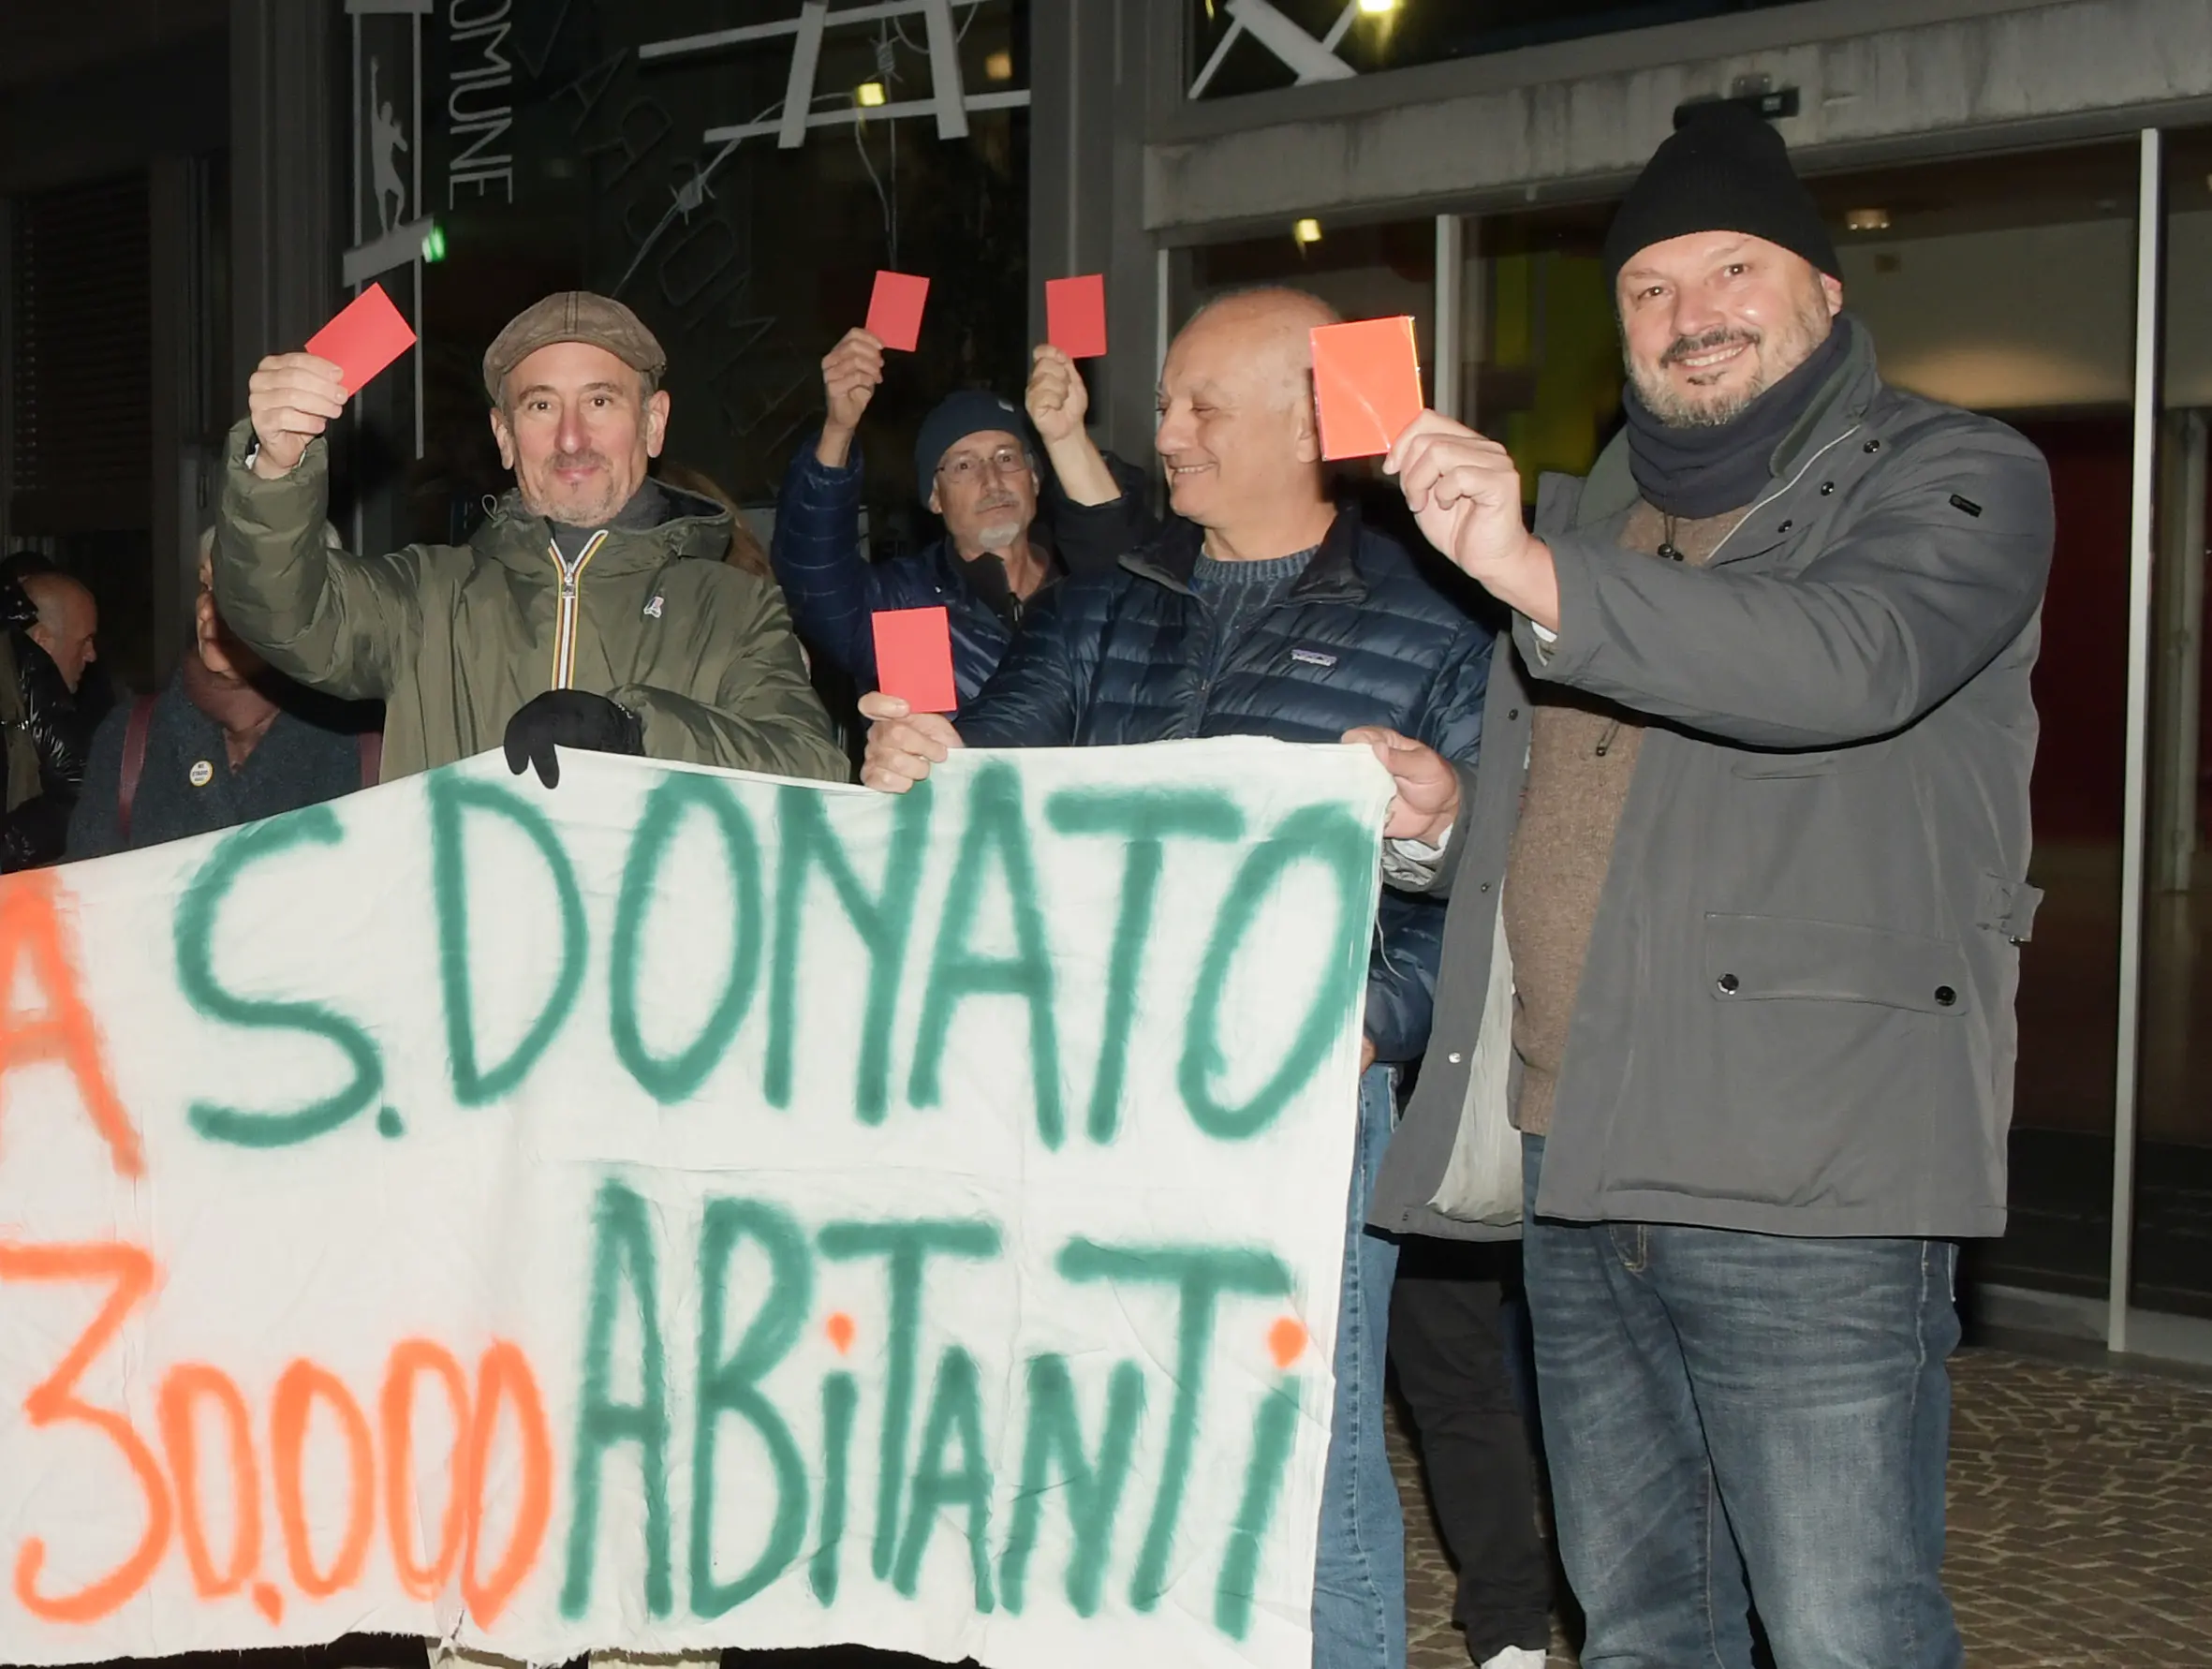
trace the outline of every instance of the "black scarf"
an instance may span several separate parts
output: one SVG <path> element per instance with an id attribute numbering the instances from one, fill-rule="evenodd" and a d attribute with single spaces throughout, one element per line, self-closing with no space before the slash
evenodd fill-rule
<path id="1" fill-rule="evenodd" d="M 1797 368 L 1760 395 L 1737 417 L 1723 425 L 1671 425 L 1651 413 L 1630 380 L 1624 404 L 1631 472 L 1644 500 L 1665 514 L 1696 521 L 1751 505 L 1770 482 L 1775 453 L 1849 353 L 1851 326 L 1840 317 L 1827 336 Z"/>
<path id="2" fill-rule="evenodd" d="M 669 518 L 674 507 L 659 483 L 648 476 L 605 526 L 605 530 L 639 530 L 656 526 Z M 552 538 L 564 561 L 574 563 L 599 529 L 550 523 Z"/>

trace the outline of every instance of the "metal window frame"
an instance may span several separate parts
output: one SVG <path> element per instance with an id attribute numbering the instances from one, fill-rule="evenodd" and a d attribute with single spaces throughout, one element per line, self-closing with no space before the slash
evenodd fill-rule
<path id="1" fill-rule="evenodd" d="M 2158 127 L 2140 130 L 2135 308 L 2125 755 L 2112 1210 L 2105 1336 L 2108 1351 L 2124 1354 L 2129 1344 L 2135 1207 L 2135 1164 L 2139 1115 L 2144 904 L 2147 882 L 2146 866 L 2151 626 L 2162 319 L 2163 134 Z"/>

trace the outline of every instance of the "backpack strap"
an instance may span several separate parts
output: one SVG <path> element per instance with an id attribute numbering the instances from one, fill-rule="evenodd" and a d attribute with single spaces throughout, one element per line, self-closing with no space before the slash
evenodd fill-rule
<path id="1" fill-rule="evenodd" d="M 133 703 L 125 732 L 118 799 L 117 827 L 121 844 L 128 846 L 136 795 L 142 776 L 156 697 L 149 694 L 138 697 Z"/>
<path id="2" fill-rule="evenodd" d="M 380 731 L 363 731 L 357 737 L 361 787 L 365 789 L 376 786 L 380 781 L 383 737 Z"/>

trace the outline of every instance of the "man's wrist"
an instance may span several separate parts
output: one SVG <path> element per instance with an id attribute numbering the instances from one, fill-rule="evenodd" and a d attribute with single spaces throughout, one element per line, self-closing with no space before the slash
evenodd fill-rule
<path id="1" fill-rule="evenodd" d="M 844 468 L 848 464 L 857 429 L 825 422 L 816 446 L 815 454 L 818 462 L 828 468 Z"/>
<path id="2" fill-rule="evenodd" d="M 1097 508 L 1120 501 L 1125 492 L 1087 431 L 1079 422 L 1069 435 L 1044 442 L 1046 453 L 1053 465 L 1062 494 L 1072 503 L 1081 508 Z"/>
<path id="3" fill-rule="evenodd" d="M 1558 625 L 1558 585 L 1551 549 L 1540 539 L 1530 534 L 1509 557 L 1467 570 L 1472 577 L 1503 604 L 1547 630 L 1556 632 Z"/>
<path id="4" fill-rule="evenodd" d="M 278 465 L 271 456 L 258 433 L 250 433 L 242 463 L 258 479 L 273 481 L 279 480 L 292 474 L 304 456 L 304 452 L 289 465 Z"/>

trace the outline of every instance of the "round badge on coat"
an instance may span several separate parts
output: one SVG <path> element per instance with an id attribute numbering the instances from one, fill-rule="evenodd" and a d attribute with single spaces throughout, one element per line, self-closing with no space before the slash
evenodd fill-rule
<path id="1" fill-rule="evenodd" d="M 206 760 L 199 760 L 193 763 L 188 774 L 190 783 L 197 788 L 204 788 L 212 782 L 214 774 L 212 762 Z"/>

